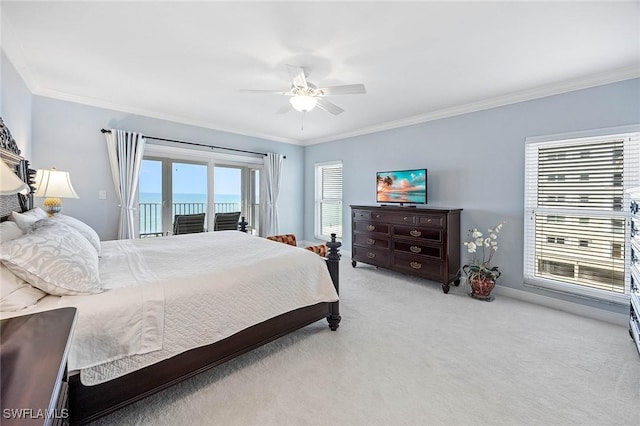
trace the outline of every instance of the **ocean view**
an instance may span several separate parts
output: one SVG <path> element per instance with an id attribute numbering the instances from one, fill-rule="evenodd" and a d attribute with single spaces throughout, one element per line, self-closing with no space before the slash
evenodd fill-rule
<path id="1" fill-rule="evenodd" d="M 207 196 L 206 194 L 190 193 L 178 193 L 173 195 L 173 204 L 184 203 L 206 203 Z M 161 203 L 162 199 L 162 193 L 139 192 L 139 203 Z M 215 194 L 215 203 L 240 203 L 241 199 L 240 194 Z"/>

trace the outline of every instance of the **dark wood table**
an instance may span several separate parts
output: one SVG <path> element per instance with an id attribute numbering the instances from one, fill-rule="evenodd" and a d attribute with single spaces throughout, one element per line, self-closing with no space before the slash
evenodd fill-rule
<path id="1" fill-rule="evenodd" d="M 66 369 L 67 357 L 76 316 L 76 308 L 62 308 L 1 320 L 0 328 L 0 422 L 3 426 L 16 425 L 41 425 L 64 424 L 68 416 L 66 401 Z"/>

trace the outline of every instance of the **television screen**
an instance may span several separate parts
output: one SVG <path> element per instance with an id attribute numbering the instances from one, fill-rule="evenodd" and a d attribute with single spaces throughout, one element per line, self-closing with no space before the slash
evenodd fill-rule
<path id="1" fill-rule="evenodd" d="M 383 172 L 377 172 L 377 196 L 376 198 L 378 203 L 396 203 L 427 204 L 427 169 L 416 169 L 414 170 L 391 171 Z"/>

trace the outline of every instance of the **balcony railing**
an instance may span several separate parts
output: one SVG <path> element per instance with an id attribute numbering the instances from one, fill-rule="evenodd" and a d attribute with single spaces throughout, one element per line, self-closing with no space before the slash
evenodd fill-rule
<path id="1" fill-rule="evenodd" d="M 139 203 L 140 221 L 140 237 L 159 236 L 163 234 L 162 225 L 162 203 Z M 177 214 L 194 214 L 206 212 L 206 203 L 172 203 L 172 219 Z M 214 212 L 217 213 L 240 211 L 241 207 L 240 203 L 214 203 Z"/>

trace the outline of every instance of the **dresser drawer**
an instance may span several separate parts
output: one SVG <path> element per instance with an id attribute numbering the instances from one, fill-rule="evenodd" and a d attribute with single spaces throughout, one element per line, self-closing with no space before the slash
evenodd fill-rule
<path id="1" fill-rule="evenodd" d="M 369 220 L 371 217 L 371 212 L 366 210 L 353 210 L 352 213 L 352 218 L 355 220 Z"/>
<path id="2" fill-rule="evenodd" d="M 376 233 L 388 235 L 390 232 L 390 225 L 384 223 L 380 223 L 369 221 L 357 221 L 353 223 L 353 231 L 357 232 L 370 233 Z"/>
<path id="3" fill-rule="evenodd" d="M 446 218 L 441 215 L 421 215 L 417 217 L 416 224 L 422 226 L 435 227 L 439 228 L 444 229 L 446 225 Z"/>
<path id="4" fill-rule="evenodd" d="M 427 241 L 435 243 L 442 243 L 443 239 L 443 232 L 441 229 L 431 228 L 426 228 L 411 226 L 399 226 L 397 225 L 393 227 L 393 235 L 401 237 L 409 237 L 424 241 Z"/>
<path id="5" fill-rule="evenodd" d="M 354 244 L 370 248 L 389 249 L 390 245 L 389 239 L 387 238 L 376 236 L 370 233 L 358 233 L 354 235 Z"/>
<path id="6" fill-rule="evenodd" d="M 411 255 L 407 254 L 403 254 L 396 252 L 394 256 L 393 264 L 395 269 L 402 270 L 425 277 L 439 280 L 442 279 L 444 271 L 444 263 L 426 260 L 424 257 Z"/>
<path id="7" fill-rule="evenodd" d="M 393 250 L 396 252 L 405 253 L 414 255 L 425 256 L 432 258 L 435 260 L 443 260 L 443 247 L 440 245 L 427 245 L 405 240 L 395 239 L 393 243 Z"/>
<path id="8" fill-rule="evenodd" d="M 357 246 L 353 247 L 352 259 L 355 260 L 374 265 L 388 267 L 390 263 L 389 251 L 387 250 L 368 248 Z"/>
<path id="9" fill-rule="evenodd" d="M 380 221 L 393 224 L 415 224 L 415 214 L 396 212 L 372 212 L 372 220 Z"/>

